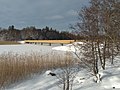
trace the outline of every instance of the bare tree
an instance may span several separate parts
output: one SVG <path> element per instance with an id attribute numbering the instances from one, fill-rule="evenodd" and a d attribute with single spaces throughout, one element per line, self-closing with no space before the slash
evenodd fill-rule
<path id="1" fill-rule="evenodd" d="M 120 8 L 120 1 L 118 0 L 91 0 L 90 5 L 89 7 L 86 7 L 81 10 L 79 14 L 79 21 L 74 27 L 73 25 L 73 29 L 78 30 L 80 30 L 82 34 L 85 38 L 86 41 L 83 42 L 85 42 L 83 48 L 78 50 L 83 50 L 83 56 L 79 55 L 80 54 L 75 53 L 79 60 L 91 69 L 96 77 L 99 78 L 99 61 L 102 68 L 105 69 L 106 61 L 107 60 L 111 58 L 111 63 L 113 63 L 114 58 L 119 52 L 119 47 L 118 43 L 119 43 L 120 31 L 119 22 L 120 24 L 120 18 L 118 17 L 120 14 L 120 10 L 117 8 Z"/>
<path id="2" fill-rule="evenodd" d="M 73 58 L 72 60 L 73 56 L 72 58 L 72 53 L 68 52 L 67 52 L 65 60 L 65 67 L 61 67 L 60 69 L 60 73 L 56 75 L 58 76 L 56 76 L 59 80 L 59 87 L 63 87 L 62 88 L 62 90 L 72 90 L 73 84 L 74 79 L 77 73 L 77 68 L 75 64 Z M 62 86 L 61 85 L 62 83 Z"/>

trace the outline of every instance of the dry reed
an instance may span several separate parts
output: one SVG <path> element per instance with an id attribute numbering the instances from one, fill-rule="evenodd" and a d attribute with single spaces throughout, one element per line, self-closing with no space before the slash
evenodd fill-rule
<path id="1" fill-rule="evenodd" d="M 0 45 L 12 45 L 21 44 L 15 41 L 0 41 Z"/>
<path id="2" fill-rule="evenodd" d="M 64 67 L 66 62 L 65 59 L 65 55 L 62 56 L 54 53 L 48 55 L 42 56 L 38 53 L 37 52 L 35 53 L 27 54 L 29 55 L 25 54 L 21 55 L 9 52 L 10 53 L 5 53 L 0 55 L 0 88 L 5 88 L 5 87 L 17 82 L 21 80 L 23 80 L 27 78 L 28 77 L 32 77 L 32 75 L 37 74 L 39 74 L 45 71 L 46 70 L 50 69 L 54 69 L 62 67 Z"/>
<path id="3" fill-rule="evenodd" d="M 75 40 L 25 40 L 26 43 L 57 43 L 55 44 L 60 43 L 67 44 L 75 42 Z"/>

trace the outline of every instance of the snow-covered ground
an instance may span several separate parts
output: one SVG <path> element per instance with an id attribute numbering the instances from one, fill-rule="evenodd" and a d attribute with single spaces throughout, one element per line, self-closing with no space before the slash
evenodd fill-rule
<path id="1" fill-rule="evenodd" d="M 119 56 L 115 58 L 114 65 L 107 64 L 106 70 L 100 70 L 100 72 L 102 80 L 100 83 L 95 83 L 93 79 L 95 78 L 87 71 L 83 69 L 77 73 L 77 74 L 74 80 L 73 90 L 120 90 L 120 56 Z M 62 89 L 58 87 L 58 78 L 55 76 L 48 75 L 45 73 L 44 73 L 40 75 L 36 75 L 29 79 L 30 80 L 25 80 L 21 82 L 14 84 L 5 90 L 62 90 Z M 74 46 L 70 45 L 64 46 L 56 46 L 58 47 L 51 46 L 47 46 L 31 45 L 20 45 L 4 46 L 0 46 L 0 53 L 7 52 L 7 51 L 18 52 L 22 53 L 23 52 L 39 51 L 43 53 L 44 54 L 43 52 L 48 53 L 55 50 L 68 51 L 74 51 Z M 54 73 L 56 73 L 59 71 L 57 70 L 53 70 Z M 47 73 L 49 72 L 48 70 Z"/>
<path id="2" fill-rule="evenodd" d="M 116 57 L 116 62 L 115 64 L 117 65 L 109 66 L 108 66 L 106 70 L 103 71 L 102 69 L 100 72 L 102 80 L 100 83 L 95 83 L 93 79 L 95 78 L 89 74 L 86 70 L 79 71 L 74 80 L 73 90 L 114 90 L 113 88 L 115 88 L 115 90 L 119 90 L 120 90 L 120 66 L 119 68 L 120 64 L 120 61 L 117 60 L 120 60 L 120 57 L 118 57 L 117 59 Z M 58 85 L 58 78 L 57 78 L 54 76 L 48 75 L 45 73 L 43 74 L 34 76 L 33 78 L 22 82 L 23 83 L 19 83 L 12 86 L 11 88 L 5 90 L 62 90 L 62 88 L 59 88 Z M 56 70 L 52 72 L 57 72 L 57 70 Z M 81 81 L 81 78 L 85 78 L 83 79 Z"/>

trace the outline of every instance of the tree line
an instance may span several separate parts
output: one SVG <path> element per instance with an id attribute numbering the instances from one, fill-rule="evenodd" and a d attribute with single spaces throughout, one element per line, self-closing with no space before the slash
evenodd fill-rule
<path id="1" fill-rule="evenodd" d="M 72 33 L 66 32 L 68 31 L 62 31 L 62 32 L 55 30 L 57 29 L 50 28 L 46 26 L 45 28 L 41 29 L 36 29 L 36 27 L 32 26 L 24 28 L 21 30 L 15 28 L 13 24 L 12 26 L 9 26 L 8 29 L 4 29 L 0 28 L 0 40 L 3 41 L 11 41 L 26 40 L 62 40 L 66 39 L 66 40 L 70 39 L 69 40 L 73 39 L 77 39 L 78 37 L 78 36 Z"/>

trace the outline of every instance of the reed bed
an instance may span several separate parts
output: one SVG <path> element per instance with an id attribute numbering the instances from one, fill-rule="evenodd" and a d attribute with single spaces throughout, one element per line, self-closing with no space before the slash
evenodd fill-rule
<path id="1" fill-rule="evenodd" d="M 60 44 L 58 43 L 69 44 L 75 42 L 75 40 L 25 40 L 25 43 L 47 43 Z"/>
<path id="2" fill-rule="evenodd" d="M 46 55 L 43 56 L 36 52 L 35 54 L 35 52 L 30 54 L 24 54 L 20 55 L 15 53 L 8 52 L 10 53 L 5 53 L 0 55 L 0 88 L 5 88 L 5 87 L 17 82 L 21 80 L 25 80 L 26 78 L 31 77 L 35 74 L 40 74 L 45 71 L 49 69 L 54 69 L 58 68 L 63 67 L 65 66 L 68 61 L 69 63 L 68 59 L 66 63 L 66 59 L 66 55 L 61 56 L 61 55 L 54 53 L 53 53 Z"/>
<path id="3" fill-rule="evenodd" d="M 21 44 L 15 41 L 0 41 L 0 45 L 12 45 Z"/>

